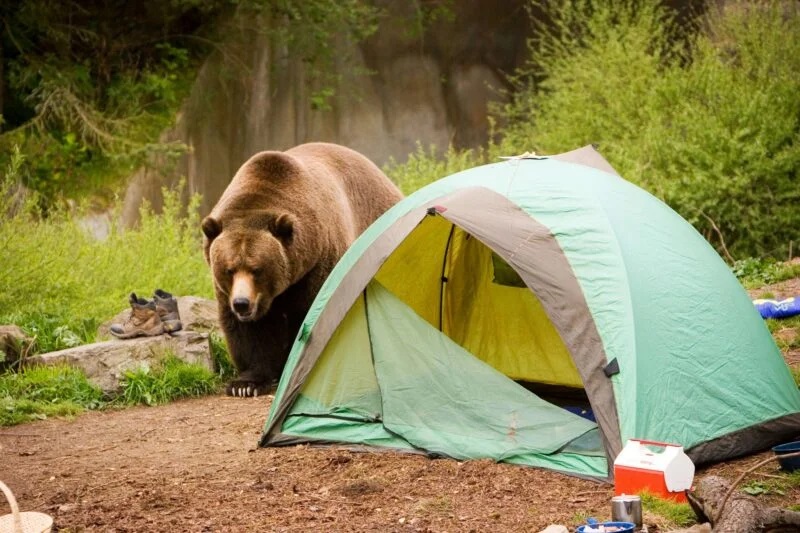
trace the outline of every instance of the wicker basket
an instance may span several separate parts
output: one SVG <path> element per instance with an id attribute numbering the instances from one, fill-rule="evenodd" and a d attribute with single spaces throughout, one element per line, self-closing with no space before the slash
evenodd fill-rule
<path id="1" fill-rule="evenodd" d="M 0 533 L 50 533 L 53 523 L 53 519 L 47 514 L 36 512 L 20 512 L 15 498 L 9 488 L 0 480 L 0 488 L 8 501 L 11 508 L 12 513 L 0 516 Z"/>

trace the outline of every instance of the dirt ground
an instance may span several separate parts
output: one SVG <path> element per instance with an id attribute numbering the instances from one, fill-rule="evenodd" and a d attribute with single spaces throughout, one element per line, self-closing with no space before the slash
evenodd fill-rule
<path id="1" fill-rule="evenodd" d="M 465 462 L 391 453 L 358 453 L 336 448 L 291 447 L 262 449 L 255 446 L 269 406 L 270 398 L 245 399 L 213 396 L 157 407 L 86 413 L 73 420 L 49 420 L 0 429 L 0 478 L 12 488 L 23 510 L 50 513 L 60 531 L 538 531 L 552 522 L 576 526 L 587 516 L 609 519 L 612 487 L 537 469 L 481 461 Z M 731 479 L 767 453 L 717 466 L 713 470 Z M 780 505 L 800 502 L 800 488 L 778 498 Z M 777 466 L 763 468 L 764 475 L 771 476 Z M 647 515 L 646 522 L 658 525 L 658 518 Z M 10 512 L 3 503 L 0 515 Z"/>
<path id="2" fill-rule="evenodd" d="M 59 531 L 168 531 L 173 532 L 234 531 L 537 531 L 552 523 L 578 526 L 588 515 L 608 520 L 613 487 L 542 470 L 482 461 L 466 462 L 392 453 L 359 453 L 337 448 L 257 448 L 257 442 L 272 399 L 265 397 L 253 399 L 230 398 L 218 395 L 156 407 L 85 413 L 73 420 L 48 420 L 0 429 L 0 479 L 12 488 L 23 511 L 42 511 L 52 516 Z M 711 472 L 731 479 L 771 453 L 767 452 L 698 471 L 698 477 Z M 800 503 L 800 487 L 761 497 L 766 504 L 784 506 Z M 800 279 L 764 288 L 779 297 L 800 294 Z M 768 482 L 776 477 L 777 463 L 772 463 L 746 479 Z M 645 515 L 645 522 L 657 526 L 664 522 L 654 515 Z M 800 362 L 800 352 L 785 353 L 788 362 Z M 7 503 L 1 502 L 0 515 L 10 512 Z"/>

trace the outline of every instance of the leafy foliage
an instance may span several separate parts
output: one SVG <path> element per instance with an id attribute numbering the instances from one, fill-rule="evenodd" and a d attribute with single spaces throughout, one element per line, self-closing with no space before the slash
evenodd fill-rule
<path id="1" fill-rule="evenodd" d="M 349 57 L 340 57 L 342 48 L 331 46 L 331 42 L 342 39 L 351 43 L 357 43 L 365 39 L 376 31 L 380 10 L 368 2 L 361 0 L 265 0 L 259 1 L 251 0 L 250 10 L 266 10 L 272 23 L 267 30 L 275 41 L 286 47 L 286 51 L 301 57 L 306 66 L 311 87 L 310 104 L 313 109 L 330 110 L 330 99 L 335 93 L 334 89 L 342 79 L 342 68 L 335 68 L 347 64 Z"/>
<path id="2" fill-rule="evenodd" d="M 0 13 L 4 29 L 2 45 L 4 69 L 11 98 L 0 102 L 6 133 L 0 136 L 0 154 L 17 144 L 27 156 L 21 171 L 25 186 L 38 191 L 47 204 L 65 194 L 93 192 L 129 173 L 151 153 L 160 152 L 174 155 L 182 150 L 182 146 L 159 142 L 158 135 L 172 123 L 174 112 L 187 92 L 193 73 L 191 65 L 205 53 L 205 48 L 188 39 L 186 35 L 208 33 L 201 21 L 220 12 L 224 2 L 171 2 L 141 5 L 133 3 L 53 2 L 42 0 L 25 0 L 14 5 L 3 4 Z"/>
<path id="3" fill-rule="evenodd" d="M 669 203 L 732 262 L 737 257 L 785 257 L 793 240 L 795 250 L 800 229 L 798 174 L 800 167 L 800 55 L 800 7 L 791 3 L 728 2 L 723 9 L 678 25 L 672 11 L 655 1 L 569 0 L 535 0 L 531 3 L 547 16 L 534 21 L 537 27 L 536 37 L 529 42 L 529 62 L 510 78 L 515 88 L 510 102 L 493 110 L 506 126 L 499 142 L 481 150 L 436 152 L 419 148 L 405 164 L 390 163 L 385 170 L 408 192 L 467 166 L 498 160 L 497 156 L 533 151 L 544 154 L 558 153 L 597 142 L 602 153 L 622 175 Z"/>
<path id="4" fill-rule="evenodd" d="M 732 267 L 734 273 L 746 288 L 754 288 L 775 283 L 796 277 L 800 277 L 800 263 L 785 263 L 776 261 L 770 258 L 762 259 L 753 257 L 735 261 Z"/>
<path id="5" fill-rule="evenodd" d="M 167 355 L 158 365 L 152 368 L 141 368 L 135 371 L 125 372 L 123 380 L 123 391 L 120 397 L 120 401 L 125 404 L 132 405 L 144 404 L 149 405 L 157 405 L 166 403 L 180 398 L 210 394 L 218 389 L 219 381 L 216 375 L 203 366 L 185 363 L 173 355 Z"/>
<path id="6" fill-rule="evenodd" d="M 426 149 L 418 143 L 416 151 L 409 156 L 406 162 L 401 164 L 392 158 L 384 167 L 384 171 L 398 186 L 404 194 L 408 194 L 434 181 L 459 171 L 468 169 L 484 162 L 485 152 L 480 150 L 457 150 L 451 146 L 447 151 L 440 155 L 435 146 L 431 146 Z"/>
<path id="7" fill-rule="evenodd" d="M 790 490 L 800 488 L 800 471 L 788 472 L 779 471 L 778 473 L 765 480 L 753 480 L 742 486 L 741 491 L 753 496 L 769 495 L 771 494 L 783 496 Z"/>
<path id="8" fill-rule="evenodd" d="M 0 322 L 18 324 L 36 339 L 35 351 L 43 352 L 93 341 L 97 325 L 112 317 L 126 306 L 130 292 L 147 295 L 157 287 L 179 295 L 190 294 L 209 297 L 213 294 L 210 275 L 202 255 L 197 208 L 200 198 L 194 198 L 187 209 L 180 206 L 181 187 L 164 191 L 165 202 L 162 214 L 156 214 L 146 205 L 142 207 L 140 226 L 125 231 L 112 226 L 106 240 L 99 240 L 89 235 L 78 216 L 54 211 L 46 220 L 28 211 L 22 211 L 13 216 L 0 218 L 0 264 Z"/>
<path id="9" fill-rule="evenodd" d="M 569 2 L 541 1 L 552 23 L 540 26 L 540 37 L 530 43 L 531 62 L 515 78 L 518 92 L 513 102 L 500 111 L 509 121 L 504 143 L 515 151 L 534 150 L 541 153 L 557 153 L 590 143 L 599 143 L 603 153 L 622 175 L 665 200 L 724 252 L 732 256 L 776 254 L 785 258 L 789 242 L 797 237 L 800 226 L 798 171 L 800 164 L 800 77 L 800 11 L 796 4 L 727 2 L 722 12 L 712 12 L 697 35 L 683 33 L 667 9 L 654 2 L 573 0 Z"/>
<path id="10" fill-rule="evenodd" d="M 254 27 L 274 38 L 274 48 L 303 59 L 312 88 L 309 105 L 326 109 L 340 70 L 332 67 L 343 60 L 329 42 L 338 38 L 358 42 L 376 30 L 379 9 L 362 0 L 171 0 L 163 2 L 113 2 L 24 0 L 0 5 L 0 23 L 4 29 L 0 43 L 0 73 L 10 90 L 0 93 L 0 133 L 0 165 L 16 144 L 27 157 L 20 171 L 24 185 L 39 192 L 42 205 L 47 206 L 63 199 L 104 192 L 107 199 L 122 179 L 146 161 L 167 165 L 187 149 L 182 143 L 164 141 L 161 134 L 173 123 L 202 60 L 211 52 L 223 50 L 220 36 L 231 33 L 232 15 L 237 9 L 243 18 L 261 17 Z M 237 56 L 230 63 L 243 63 Z"/>
<path id="11" fill-rule="evenodd" d="M 11 372 L 0 375 L 0 426 L 12 425 L 36 419 L 46 418 L 50 416 L 72 416 L 86 409 L 99 409 L 103 404 L 102 392 L 96 387 L 90 384 L 79 370 L 65 366 L 53 366 L 51 367 L 30 367 L 19 373 Z"/>

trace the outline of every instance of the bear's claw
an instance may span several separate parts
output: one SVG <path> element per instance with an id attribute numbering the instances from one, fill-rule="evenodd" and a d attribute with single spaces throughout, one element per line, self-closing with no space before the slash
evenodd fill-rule
<path id="1" fill-rule="evenodd" d="M 240 381 L 233 381 L 226 386 L 226 393 L 228 396 L 239 397 L 257 397 L 261 394 L 268 392 L 272 387 L 264 383 L 258 383 L 247 381 Z"/>

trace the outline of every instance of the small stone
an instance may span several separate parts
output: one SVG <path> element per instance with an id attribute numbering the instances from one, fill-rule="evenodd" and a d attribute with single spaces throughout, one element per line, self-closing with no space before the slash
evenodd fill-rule
<path id="1" fill-rule="evenodd" d="M 557 525 L 553 524 L 548 526 L 543 530 L 538 533 L 569 533 L 569 529 L 562 525 Z"/>
<path id="2" fill-rule="evenodd" d="M 405 517 L 402 517 L 398 519 L 398 523 L 403 524 L 405 523 L 406 519 Z"/>

